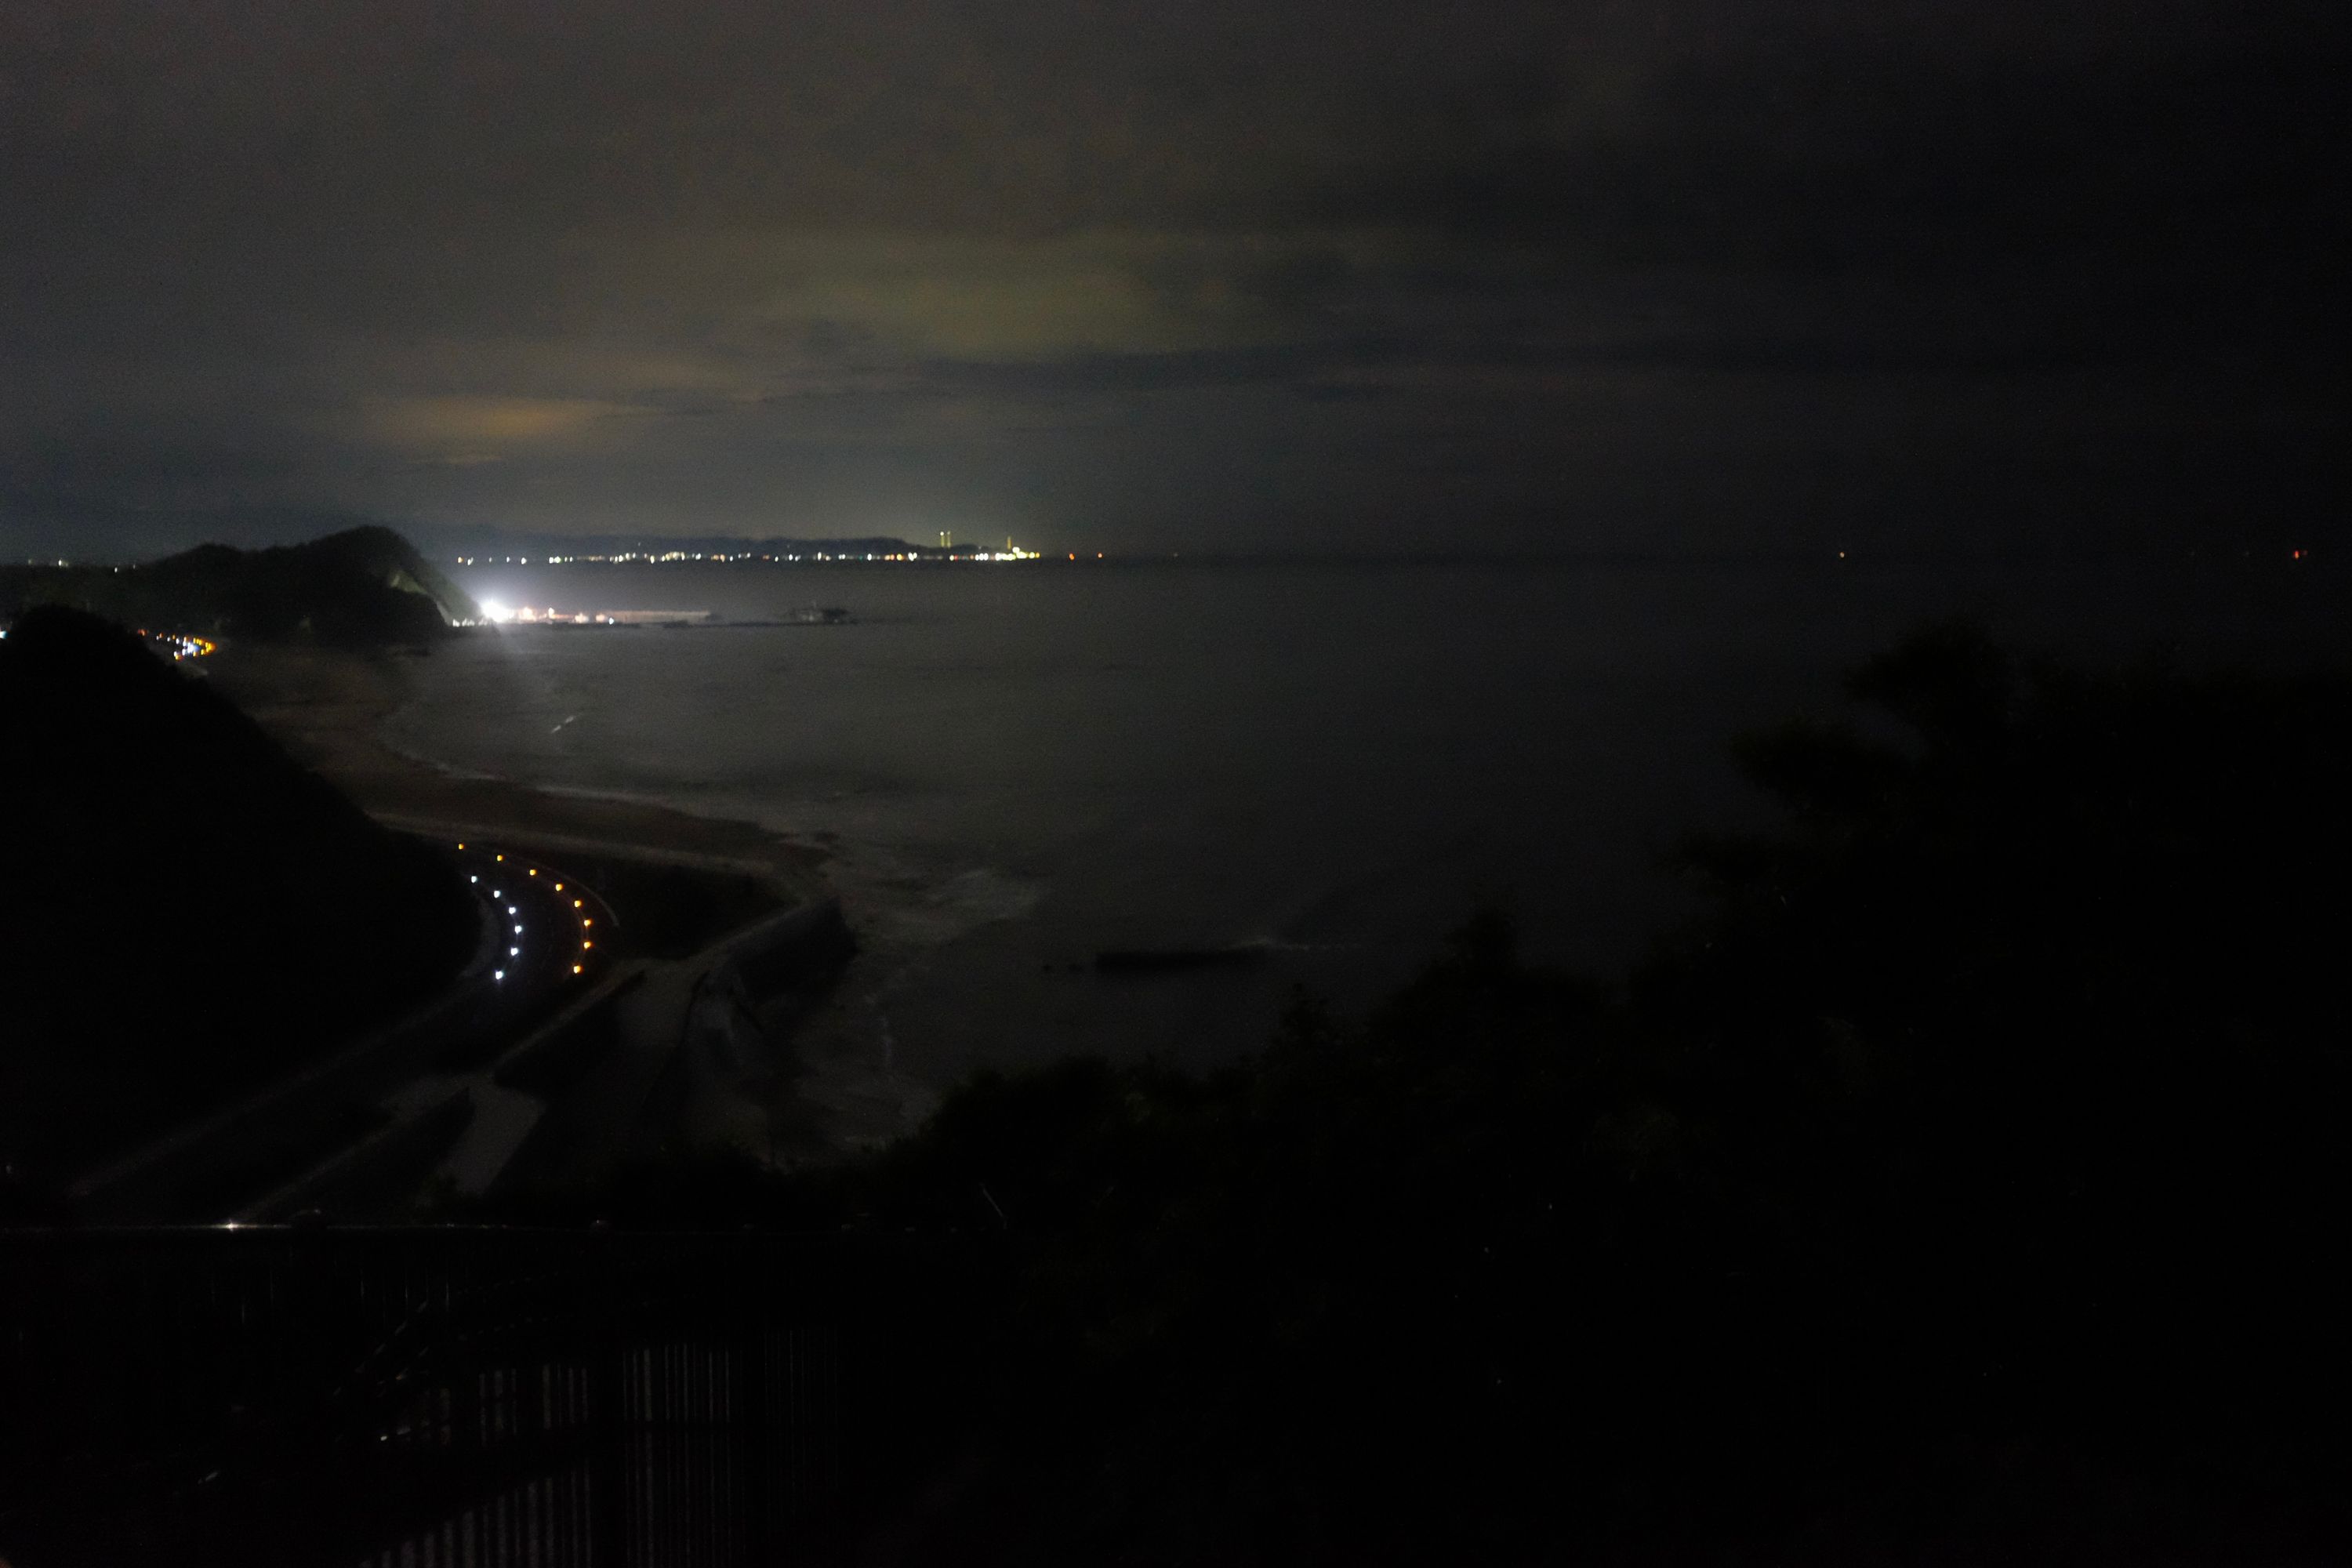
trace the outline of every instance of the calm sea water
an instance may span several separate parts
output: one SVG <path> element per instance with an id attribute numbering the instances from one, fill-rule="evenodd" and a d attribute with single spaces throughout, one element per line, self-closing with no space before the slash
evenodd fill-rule
<path id="1" fill-rule="evenodd" d="M 847 906 L 870 943 L 846 1005 L 895 1071 L 940 1086 L 982 1062 L 1020 1063 L 1085 1048 L 1200 1061 L 1263 1041 L 1289 988 L 1301 983 L 1355 1006 L 1396 983 L 1482 903 L 1509 907 L 1537 956 L 1601 971 L 1622 963 L 1685 900 L 1655 858 L 1680 831 L 1759 819 L 1724 751 L 1742 727 L 1837 708 L 1837 672 L 1929 616 L 1971 612 L 2011 637 L 2092 658 L 2125 657 L 2168 637 L 2194 659 L 2287 662 L 2341 648 L 2343 596 L 2333 581 L 2284 563 L 2159 569 L 1872 566 L 1829 562 L 1801 565 L 1286 566 L 459 569 L 476 596 L 571 609 L 698 608 L 748 621 L 816 604 L 846 607 L 854 625 L 487 634 L 415 668 L 423 688 L 389 738 L 438 763 L 544 785 L 656 799 L 697 812 L 750 818 L 828 845 Z M 1097 950 L 1208 946 L 1271 943 L 1274 958 L 1255 968 L 1133 980 L 1096 974 Z"/>

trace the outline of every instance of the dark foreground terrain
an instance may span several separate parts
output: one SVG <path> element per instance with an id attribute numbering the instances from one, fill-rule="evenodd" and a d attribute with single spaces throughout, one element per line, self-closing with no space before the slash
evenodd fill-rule
<path id="1" fill-rule="evenodd" d="M 478 919 L 462 880 L 440 855 L 377 826 L 318 777 L 298 767 L 242 713 L 118 627 L 77 611 L 50 605 L 24 615 L 0 647 L 0 1162 L 8 1171 L 0 1205 L 35 1213 L 68 1176 L 416 1005 L 447 981 L 474 950 Z"/>
<path id="2" fill-rule="evenodd" d="M 558 1221 L 979 1231 L 999 1237 L 1009 1273 L 1001 1295 L 937 1310 L 992 1323 L 998 1347 L 969 1463 L 926 1519 L 915 1561 L 981 1562 L 2324 1562 L 2352 1546 L 2344 1426 L 2348 1077 L 2346 951 L 2352 691 L 2342 680 L 2189 676 L 2157 664 L 2104 676 L 2020 662 L 1965 628 L 1943 628 L 1869 662 L 1851 680 L 1866 727 L 1791 728 L 1741 742 L 1745 767 L 1788 808 L 1780 834 L 1686 847 L 1717 909 L 1614 986 L 1529 971 L 1514 958 L 1507 921 L 1487 917 L 1370 1019 L 1339 1021 L 1303 998 L 1261 1057 L 1209 1079 L 1088 1061 L 968 1085 L 919 1136 L 866 1167 L 788 1180 L 715 1168 L 652 1170 L 610 1191 L 509 1211 Z"/>
<path id="3" fill-rule="evenodd" d="M 150 1358 L 142 1377 L 183 1393 L 190 1476 L 163 1513 L 300 1494 L 352 1555 L 447 1541 L 506 1519 L 509 1498 L 561 1507 L 555 1561 L 707 1549 L 712 1561 L 774 1560 L 761 1541 L 816 1558 L 919 1563 L 2324 1563 L 2347 1552 L 2347 1001 L 2352 688 L 2338 679 L 2197 676 L 2146 664 L 2120 674 L 2021 662 L 1963 627 L 1934 630 L 1866 664 L 1853 724 L 1751 736 L 1739 753 L 1787 811 L 1780 832 L 1683 854 L 1715 910 L 1612 984 L 1532 971 L 1515 957 L 1507 921 L 1486 916 L 1371 1016 L 1344 1020 L 1303 996 L 1248 1062 L 1209 1078 L 1085 1060 L 966 1085 L 929 1126 L 880 1158 L 786 1175 L 741 1164 L 656 1159 L 593 1189 L 510 1194 L 455 1217 L 530 1230 L 250 1235 L 163 1271 L 319 1303 L 310 1324 L 389 1323 L 331 1397 L 278 1395 L 258 1421 L 239 1373 L 233 1417 L 218 1416 L 184 1368 L 267 1343 L 286 1307 L 180 1311 L 208 1357 Z M 131 1238 L 73 1275 L 135 1325 L 120 1285 L 155 1245 Z M 398 1472 L 431 1475 L 445 1501 L 354 1535 Z M 119 1368 L 114 1342 L 47 1311 L 44 1334 Z M 710 1255 L 635 1277 L 630 1247 Z M 835 1511 L 797 1513 L 823 1455 Z M 887 1279 L 831 1241 L 895 1247 Z M 519 1427 L 500 1388 L 573 1390 L 524 1403 Z"/>

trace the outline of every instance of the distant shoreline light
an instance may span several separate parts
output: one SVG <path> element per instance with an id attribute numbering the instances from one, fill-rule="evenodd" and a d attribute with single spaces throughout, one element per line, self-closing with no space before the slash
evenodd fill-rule
<path id="1" fill-rule="evenodd" d="M 465 566 L 599 563 L 661 564 L 673 563 L 1012 563 L 1044 559 L 1044 552 L 1015 546 L 1009 540 L 1005 548 L 997 551 L 811 552 L 806 553 L 667 552 L 628 552 L 608 554 L 547 555 L 542 557 L 479 555 L 453 557 L 455 563 Z"/>

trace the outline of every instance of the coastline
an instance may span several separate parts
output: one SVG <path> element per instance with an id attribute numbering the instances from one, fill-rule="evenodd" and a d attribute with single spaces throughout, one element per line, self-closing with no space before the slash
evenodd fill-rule
<path id="1" fill-rule="evenodd" d="M 381 737 L 382 726 L 415 698 L 400 656 L 310 647 L 225 645 L 204 664 L 205 677 L 301 763 L 325 777 L 373 816 L 399 821 L 457 823 L 488 834 L 603 841 L 646 851 L 756 865 L 810 898 L 829 892 L 820 870 L 824 854 L 751 822 L 695 816 L 667 805 L 572 790 L 547 790 L 512 780 L 448 769 L 404 752 Z"/>
<path id="2" fill-rule="evenodd" d="M 404 752 L 383 738 L 383 727 L 417 696 L 402 655 L 291 647 L 225 645 L 202 666 L 202 674 L 302 763 L 321 774 L 376 819 L 404 831 L 460 830 L 535 843 L 589 842 L 606 852 L 761 873 L 803 905 L 836 898 L 824 851 L 751 821 L 698 816 L 662 804 L 530 784 L 444 767 Z M 877 1034 L 873 993 L 895 961 L 887 953 L 866 950 L 864 934 L 835 1000 L 769 1036 L 772 1076 L 757 1099 L 757 1136 L 739 1125 L 705 1127 L 704 1137 L 785 1165 L 829 1163 L 872 1151 L 917 1128 L 938 1103 L 938 1089 L 908 1078 L 893 1058 L 886 1023 Z"/>

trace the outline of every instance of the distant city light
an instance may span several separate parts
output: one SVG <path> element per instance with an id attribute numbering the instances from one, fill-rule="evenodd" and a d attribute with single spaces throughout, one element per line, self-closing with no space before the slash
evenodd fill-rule
<path id="1" fill-rule="evenodd" d="M 810 562 L 824 563 L 907 563 L 1021 562 L 1043 559 L 1045 552 L 1020 547 L 1009 536 L 1002 551 L 953 546 L 951 533 L 942 533 L 939 546 L 878 552 L 821 550 L 781 554 L 751 552 L 624 551 L 608 553 L 551 554 L 541 559 L 546 565 L 564 565 L 583 563 L 615 564 L 739 563 L 756 562 L 772 564 Z M 543 618 L 528 606 L 514 609 L 497 600 L 479 600 L 484 621 L 501 624 L 560 618 L 552 609 Z M 486 563 L 532 564 L 532 557 L 459 556 L 452 558 L 457 565 L 473 566 Z M 584 611 L 566 617 L 583 624 L 591 619 Z"/>

